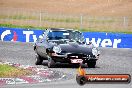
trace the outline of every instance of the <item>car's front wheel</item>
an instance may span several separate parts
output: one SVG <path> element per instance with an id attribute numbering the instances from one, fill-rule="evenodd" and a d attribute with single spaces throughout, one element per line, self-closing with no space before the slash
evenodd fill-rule
<path id="1" fill-rule="evenodd" d="M 54 67 L 55 65 L 55 61 L 50 57 L 48 57 L 48 68 Z"/>
<path id="2" fill-rule="evenodd" d="M 37 65 L 41 65 L 43 61 L 42 57 L 40 55 L 36 54 L 36 60 L 35 64 Z"/>
<path id="3" fill-rule="evenodd" d="M 96 64 L 96 61 L 88 61 L 87 64 L 88 67 L 91 68 L 95 68 Z"/>

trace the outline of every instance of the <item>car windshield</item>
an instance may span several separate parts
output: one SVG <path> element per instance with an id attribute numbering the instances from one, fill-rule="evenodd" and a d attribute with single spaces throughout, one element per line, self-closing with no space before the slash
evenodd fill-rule
<path id="1" fill-rule="evenodd" d="M 54 40 L 65 39 L 79 41 L 83 41 L 83 37 L 82 33 L 81 33 L 77 31 L 50 31 L 48 34 L 49 41 L 50 40 Z"/>
<path id="2" fill-rule="evenodd" d="M 70 38 L 69 34 L 70 35 L 68 31 L 52 31 L 48 33 L 48 36 L 49 40 L 53 40 L 64 39 L 70 39 L 69 36 Z"/>
<path id="3" fill-rule="evenodd" d="M 84 38 L 81 32 L 77 31 L 73 31 L 71 36 L 73 37 L 71 38 L 77 41 L 83 42 L 84 40 Z"/>

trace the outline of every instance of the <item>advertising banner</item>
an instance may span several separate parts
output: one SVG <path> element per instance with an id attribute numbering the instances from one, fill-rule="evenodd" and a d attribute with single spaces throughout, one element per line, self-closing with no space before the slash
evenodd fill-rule
<path id="1" fill-rule="evenodd" d="M 98 47 L 98 46 L 103 47 L 121 48 L 132 48 L 132 34 L 118 33 L 114 33 L 98 32 L 83 32 L 84 37 L 87 44 L 88 44 L 90 40 L 94 45 Z M 43 34 L 44 30 L 30 29 L 16 28 L 12 28 L 0 27 L 0 40 L 3 41 L 11 41 L 26 42 L 34 42 Z"/>
<path id="2" fill-rule="evenodd" d="M 92 43 L 96 46 L 105 47 L 120 48 L 132 48 L 132 34 L 118 33 L 112 33 L 98 32 L 85 32 L 83 33 L 86 40 L 86 42 L 92 41 Z"/>
<path id="3" fill-rule="evenodd" d="M 12 41 L 27 42 L 34 42 L 43 34 L 44 30 L 35 30 L 29 29 L 15 28 L 0 28 L 0 40 L 5 41 Z"/>

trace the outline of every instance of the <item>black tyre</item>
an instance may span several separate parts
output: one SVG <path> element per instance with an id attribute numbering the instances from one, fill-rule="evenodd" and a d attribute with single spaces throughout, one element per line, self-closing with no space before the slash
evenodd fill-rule
<path id="1" fill-rule="evenodd" d="M 87 64 L 88 67 L 91 68 L 95 68 L 96 64 L 96 61 L 88 61 Z"/>
<path id="2" fill-rule="evenodd" d="M 38 65 L 42 65 L 43 60 L 41 56 L 37 54 L 36 55 L 36 60 L 35 64 Z"/>
<path id="3" fill-rule="evenodd" d="M 48 57 L 48 68 L 51 68 L 55 66 L 55 61 L 50 57 Z"/>
<path id="4" fill-rule="evenodd" d="M 83 76 L 76 76 L 76 80 L 79 85 L 84 85 L 87 81 L 87 79 Z"/>

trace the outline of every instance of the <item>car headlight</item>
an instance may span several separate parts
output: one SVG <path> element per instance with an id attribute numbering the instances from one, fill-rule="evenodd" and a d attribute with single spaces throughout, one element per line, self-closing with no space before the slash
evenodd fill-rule
<path id="1" fill-rule="evenodd" d="M 97 48 L 92 48 L 92 54 L 96 56 L 98 55 L 98 51 Z"/>
<path id="2" fill-rule="evenodd" d="M 53 49 L 54 52 L 57 53 L 61 53 L 61 49 L 60 46 L 54 46 Z"/>

